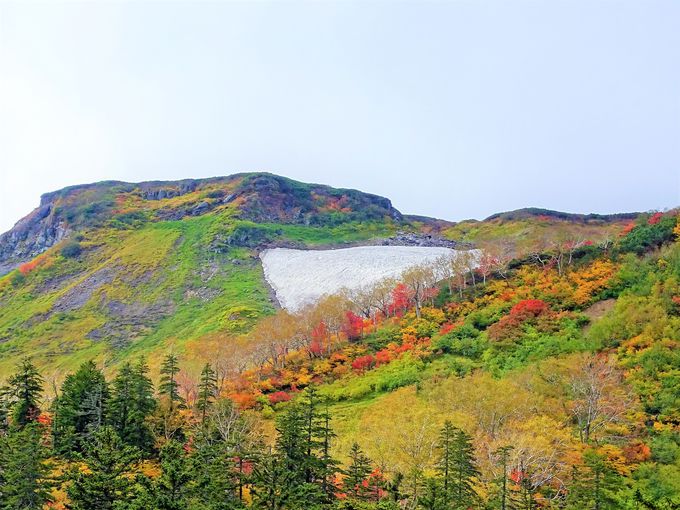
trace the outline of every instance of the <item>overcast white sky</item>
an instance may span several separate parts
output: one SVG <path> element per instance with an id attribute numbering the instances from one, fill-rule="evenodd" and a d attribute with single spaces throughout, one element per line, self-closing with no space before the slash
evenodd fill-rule
<path id="1" fill-rule="evenodd" d="M 73 184 L 108 179 L 133 181 L 213 176 L 261 169 L 303 180 L 361 189 L 390 197 L 401 211 L 460 220 L 530 205 L 577 212 L 609 212 L 672 207 L 680 204 L 680 1 L 599 1 L 275 2 L 109 2 L 0 2 L 0 232 L 38 205 L 39 194 Z"/>

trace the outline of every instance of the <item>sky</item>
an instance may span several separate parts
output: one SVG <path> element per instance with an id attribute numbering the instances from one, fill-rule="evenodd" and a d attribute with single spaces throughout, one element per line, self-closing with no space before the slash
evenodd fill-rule
<path id="1" fill-rule="evenodd" d="M 485 217 L 495 212 L 531 206 L 574 212 L 604 213 L 668 208 L 680 205 L 680 1 L 548 0 L 237 2 L 0 2 L 0 231 L 4 231 L 39 204 L 40 194 L 74 184 L 112 179 L 130 181 L 208 177 L 246 171 L 268 171 L 304 181 L 358 189 L 387 196 L 401 212 L 456 220 Z"/>

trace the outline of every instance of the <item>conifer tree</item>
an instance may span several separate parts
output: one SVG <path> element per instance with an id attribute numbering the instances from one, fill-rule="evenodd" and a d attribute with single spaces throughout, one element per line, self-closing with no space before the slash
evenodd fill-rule
<path id="1" fill-rule="evenodd" d="M 117 433 L 124 442 L 143 451 L 149 451 L 153 445 L 153 438 L 146 421 L 156 407 L 156 403 L 153 392 L 153 384 L 147 375 L 148 367 L 144 359 L 140 359 L 134 367 L 129 363 L 124 364 L 112 384 L 112 392 L 109 408 L 109 418 Z"/>
<path id="2" fill-rule="evenodd" d="M 297 403 L 290 406 L 278 419 L 277 428 L 278 435 L 276 449 L 293 476 L 292 481 L 295 495 L 310 504 L 319 504 L 332 496 L 327 476 L 333 462 L 328 455 L 324 456 L 324 438 L 329 439 L 331 435 L 325 426 L 326 420 L 322 419 L 320 411 L 320 401 L 317 391 L 313 388 L 308 388 Z M 328 492 L 324 493 L 324 487 Z"/>
<path id="3" fill-rule="evenodd" d="M 424 510 L 445 510 L 450 507 L 445 505 L 442 485 L 440 480 L 436 478 L 427 478 L 425 481 L 425 486 L 420 497 L 419 496 L 418 505 Z"/>
<path id="4" fill-rule="evenodd" d="M 106 408 L 109 398 L 109 388 L 102 372 L 98 369 L 93 361 L 88 361 L 81 366 L 76 373 L 68 375 L 62 384 L 61 391 L 54 404 L 53 433 L 55 449 L 60 453 L 68 455 L 78 451 L 82 451 L 84 444 L 94 432 L 105 424 L 106 416 Z"/>
<path id="5" fill-rule="evenodd" d="M 363 452 L 358 444 L 354 441 L 349 453 L 350 463 L 345 472 L 346 477 L 344 482 L 347 493 L 357 499 L 365 499 L 367 490 L 364 485 L 372 471 L 371 461 Z"/>
<path id="6" fill-rule="evenodd" d="M 43 427 L 36 422 L 25 423 L 22 428 L 13 428 L 7 436 L 0 438 L 0 510 L 38 510 L 51 500 L 50 490 L 52 486 L 51 480 L 48 479 L 50 470 L 48 463 L 49 452 L 43 443 Z"/>
<path id="7" fill-rule="evenodd" d="M 38 418 L 40 411 L 38 403 L 42 392 L 43 380 L 37 369 L 28 358 L 24 358 L 17 366 L 17 372 L 9 378 L 8 382 L 10 403 L 12 404 L 12 421 L 15 426 L 22 427 Z"/>
<path id="8" fill-rule="evenodd" d="M 473 482 L 479 475 L 475 462 L 474 449 L 471 437 L 463 431 L 453 426 L 448 420 L 441 431 L 438 446 L 437 472 L 441 480 L 442 488 L 442 497 L 445 505 L 457 509 L 465 509 L 474 505 L 478 498 L 473 486 Z"/>
<path id="9" fill-rule="evenodd" d="M 217 379 L 216 372 L 212 369 L 211 365 L 207 363 L 202 370 L 198 390 L 198 398 L 196 406 L 201 415 L 201 423 L 205 424 L 207 412 L 215 398 L 217 393 Z"/>
<path id="10" fill-rule="evenodd" d="M 189 495 L 193 474 L 182 444 L 171 439 L 162 447 L 159 455 L 161 474 L 146 485 L 145 490 L 132 507 L 142 509 L 152 508 L 156 510 L 183 510 L 189 507 Z"/>
<path id="11" fill-rule="evenodd" d="M 161 373 L 159 392 L 169 400 L 169 410 L 171 414 L 175 409 L 185 407 L 184 399 L 179 395 L 179 388 L 177 380 L 177 376 L 180 370 L 177 356 L 172 353 L 166 356 L 161 366 L 160 375 Z"/>
<path id="12" fill-rule="evenodd" d="M 295 497 L 296 475 L 287 467 L 287 460 L 283 455 L 270 452 L 262 457 L 256 465 L 253 472 L 253 484 L 252 488 L 254 508 L 264 510 L 282 510 L 286 508 L 304 508 L 304 506 L 294 506 L 298 500 L 301 504 L 300 499 Z"/>
<path id="13" fill-rule="evenodd" d="M 239 465 L 242 461 L 241 457 L 236 457 L 234 446 L 222 441 L 200 434 L 195 442 L 189 459 L 192 473 L 192 493 L 194 500 L 201 502 L 203 508 L 210 509 L 231 510 L 243 507 L 242 484 L 245 480 L 243 476 L 243 469 L 239 470 Z"/>
<path id="14" fill-rule="evenodd" d="M 620 477 L 612 467 L 605 457 L 590 449 L 584 453 L 584 465 L 581 467 L 573 466 L 572 477 L 567 496 L 566 508 L 570 510 L 582 509 L 605 510 L 620 508 L 622 504 L 617 497 L 617 493 L 622 484 Z"/>
<path id="15" fill-rule="evenodd" d="M 510 453 L 513 449 L 513 447 L 508 445 L 500 448 L 494 452 L 494 455 L 498 457 L 500 462 L 499 466 L 501 470 L 501 475 L 497 478 L 496 483 L 498 486 L 498 508 L 501 510 L 511 510 L 515 508 L 512 493 L 509 489 L 509 479 L 508 475 L 509 463 L 509 457 Z"/>
<path id="16" fill-rule="evenodd" d="M 335 475 L 338 470 L 339 464 L 331 455 L 331 443 L 336 436 L 330 425 L 331 417 L 327 400 L 323 412 L 321 416 L 322 426 L 320 442 L 321 444 L 320 461 L 322 469 L 321 478 L 322 491 L 326 502 L 330 502 L 334 498 L 337 488 L 334 482 Z"/>
<path id="17" fill-rule="evenodd" d="M 135 448 L 124 444 L 111 426 L 104 426 L 97 430 L 84 445 L 82 459 L 87 469 L 83 470 L 76 466 L 72 467 L 66 475 L 67 487 L 67 493 L 71 503 L 69 507 L 73 510 L 111 510 L 129 502 L 131 498 L 134 481 L 132 473 L 135 462 L 139 459 L 139 451 Z"/>

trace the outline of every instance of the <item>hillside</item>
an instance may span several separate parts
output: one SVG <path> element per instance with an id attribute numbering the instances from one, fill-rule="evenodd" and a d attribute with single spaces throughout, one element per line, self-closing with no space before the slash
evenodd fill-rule
<path id="1" fill-rule="evenodd" d="M 86 509 L 97 493 L 111 506 L 128 509 L 154 508 L 320 510 L 581 509 L 674 509 L 680 506 L 680 350 L 680 217 L 677 211 L 638 215 L 612 235 L 619 218 L 606 221 L 598 239 L 583 239 L 582 220 L 555 219 L 567 227 L 536 246 L 530 231 L 531 249 L 511 259 L 488 243 L 474 257 L 469 250 L 413 268 L 354 293 L 329 296 L 294 313 L 273 309 L 238 331 L 225 326 L 206 332 L 198 322 L 163 326 L 201 332 L 184 340 L 158 344 L 156 359 L 140 359 L 149 340 L 142 338 L 108 352 L 130 362 L 119 366 L 86 360 L 65 379 L 47 359 L 40 369 L 27 359 L 16 365 L 0 397 L 0 483 L 0 496 L 26 491 L 16 478 L 30 465 L 34 486 L 59 509 L 67 502 Z M 80 259 L 71 254 L 39 259 L 16 285 L 6 276 L 6 296 L 16 296 L 36 276 Z M 522 216 L 490 219 L 491 229 L 534 220 Z M 161 331 L 180 339 L 173 328 Z M 47 481 L 56 476 L 57 491 Z"/>
<path id="2" fill-rule="evenodd" d="M 384 198 L 355 191 L 297 182 L 270 174 L 239 174 L 211 179 L 140 183 L 106 182 L 71 187 L 43 195 L 40 206 L 0 238 L 0 269 L 7 273 L 0 281 L 0 370 L 6 370 L 21 357 L 30 354 L 38 363 L 60 373 L 92 357 L 113 366 L 133 355 L 145 354 L 154 359 L 167 350 L 186 351 L 188 345 L 201 346 L 201 338 L 216 334 L 233 335 L 244 333 L 261 317 L 274 311 L 276 304 L 262 274 L 258 253 L 266 247 L 314 248 L 374 244 L 456 246 L 455 241 L 513 240 L 512 255 L 524 248 L 515 243 L 543 239 L 546 230 L 584 236 L 596 241 L 622 226 L 622 217 L 598 218 L 594 224 L 571 218 L 495 218 L 482 222 L 451 223 L 420 217 L 404 216 Z M 195 358 L 200 346 L 185 352 L 189 359 Z"/>

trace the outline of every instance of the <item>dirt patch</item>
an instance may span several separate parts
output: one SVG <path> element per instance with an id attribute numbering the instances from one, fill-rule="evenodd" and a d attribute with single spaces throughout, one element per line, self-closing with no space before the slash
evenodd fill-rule
<path id="1" fill-rule="evenodd" d="M 82 308 L 90 299 L 96 290 L 105 285 L 113 281 L 116 272 L 113 267 L 105 267 L 96 271 L 88 276 L 83 280 L 75 285 L 55 301 L 48 315 L 49 316 L 55 313 L 60 313 L 72 311 Z"/>
<path id="2" fill-rule="evenodd" d="M 611 298 L 595 303 L 582 312 L 593 322 L 601 318 L 605 315 L 611 310 L 612 310 L 616 302 L 616 299 Z"/>
<path id="3" fill-rule="evenodd" d="M 160 321 L 175 310 L 175 303 L 169 301 L 159 301 L 151 304 L 138 302 L 128 303 L 117 301 L 110 301 L 105 306 L 109 318 L 104 325 L 89 332 L 87 338 L 97 341 L 107 341 L 113 348 L 121 348 L 126 346 L 137 338 L 149 333 Z"/>

